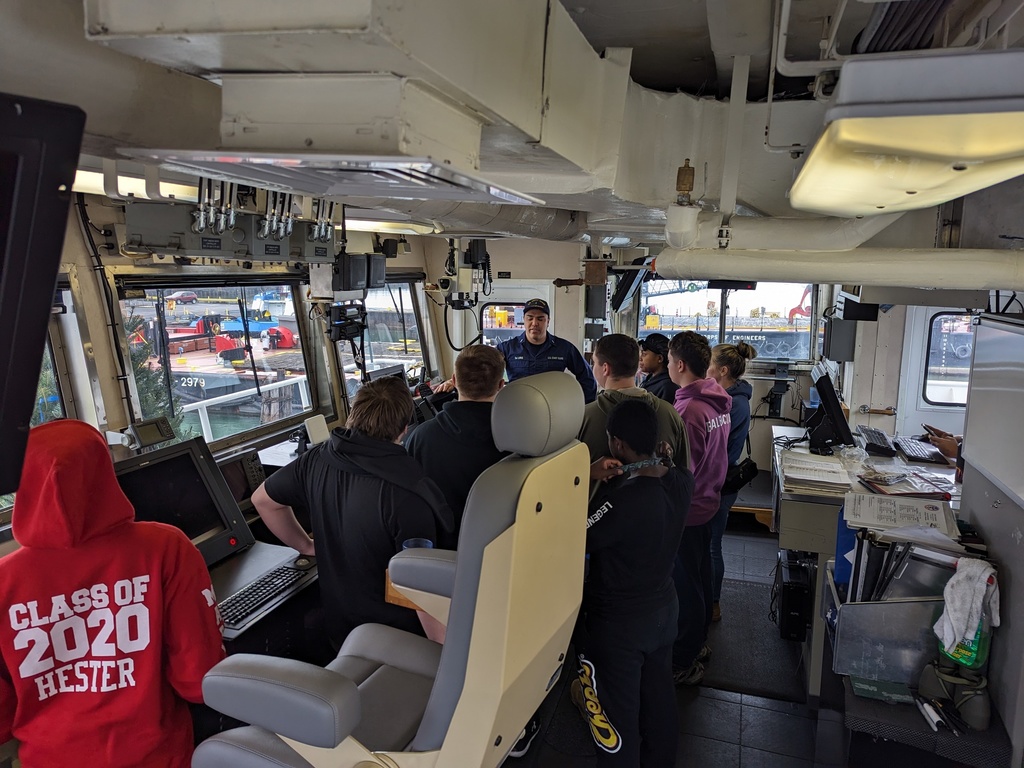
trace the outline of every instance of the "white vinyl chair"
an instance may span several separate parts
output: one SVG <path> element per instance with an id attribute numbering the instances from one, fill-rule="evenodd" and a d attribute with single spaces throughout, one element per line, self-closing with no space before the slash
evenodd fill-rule
<path id="1" fill-rule="evenodd" d="M 395 586 L 448 626 L 444 645 L 384 625 L 361 625 L 349 635 L 336 659 L 323 668 L 287 659 L 250 655 L 230 656 L 207 674 L 203 688 L 207 705 L 251 725 L 214 736 L 196 748 L 193 768 L 375 768 L 462 768 L 499 766 L 559 676 L 582 598 L 589 461 L 588 449 L 577 440 L 585 403 L 577 381 L 563 373 L 546 373 L 514 381 L 498 394 L 491 417 L 496 447 L 513 453 L 481 474 L 468 496 L 457 552 L 412 549 L 394 556 L 389 569 Z"/>

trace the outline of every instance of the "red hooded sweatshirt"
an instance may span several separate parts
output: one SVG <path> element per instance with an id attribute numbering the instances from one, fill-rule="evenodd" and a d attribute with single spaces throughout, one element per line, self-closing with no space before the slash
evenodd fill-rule
<path id="1" fill-rule="evenodd" d="M 186 701 L 202 702 L 201 678 L 224 654 L 214 594 L 203 558 L 182 532 L 164 524 L 134 521 L 134 509 L 119 488 L 104 438 L 91 425 L 66 419 L 31 429 L 24 466 L 13 512 L 13 532 L 21 548 L 0 560 L 0 743 L 14 737 L 20 740 L 20 761 L 25 768 L 81 765 L 134 768 L 188 768 L 193 748 L 192 724 Z"/>

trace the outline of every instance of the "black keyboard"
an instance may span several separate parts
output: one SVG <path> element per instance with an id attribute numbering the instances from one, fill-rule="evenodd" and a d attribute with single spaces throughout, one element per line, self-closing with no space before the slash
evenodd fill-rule
<path id="1" fill-rule="evenodd" d="M 857 428 L 865 443 L 864 448 L 868 453 L 881 456 L 892 457 L 896 456 L 896 450 L 888 435 L 879 429 L 865 426 L 860 424 Z"/>
<path id="2" fill-rule="evenodd" d="M 908 460 L 948 465 L 947 459 L 936 446 L 908 437 L 897 437 L 894 442 L 898 448 Z"/>
<path id="3" fill-rule="evenodd" d="M 286 566 L 282 566 L 271 571 L 221 602 L 218 607 L 226 627 L 235 628 L 244 624 L 248 618 L 274 599 L 284 593 L 294 584 L 307 575 L 307 571 L 299 570 Z"/>

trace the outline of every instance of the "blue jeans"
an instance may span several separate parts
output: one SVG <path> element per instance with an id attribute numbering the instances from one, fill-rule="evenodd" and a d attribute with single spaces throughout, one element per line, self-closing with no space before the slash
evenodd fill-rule
<path id="1" fill-rule="evenodd" d="M 713 602 L 717 604 L 720 600 L 724 575 L 724 559 L 722 549 L 722 542 L 728 519 L 729 512 L 738 497 L 738 493 L 722 495 L 719 510 L 711 521 L 711 540 L 710 547 L 713 575 Z"/>

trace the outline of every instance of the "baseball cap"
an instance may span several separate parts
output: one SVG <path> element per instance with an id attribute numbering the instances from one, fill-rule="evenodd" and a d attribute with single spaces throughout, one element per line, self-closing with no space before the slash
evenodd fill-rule
<path id="1" fill-rule="evenodd" d="M 641 350 L 646 350 L 662 356 L 667 356 L 668 352 L 669 341 L 668 337 L 660 333 L 653 333 L 638 341 Z"/>
<path id="2" fill-rule="evenodd" d="M 550 317 L 550 309 L 548 304 L 545 300 L 538 298 L 527 300 L 524 307 L 524 313 L 531 310 L 536 310 L 541 311 Z"/>

